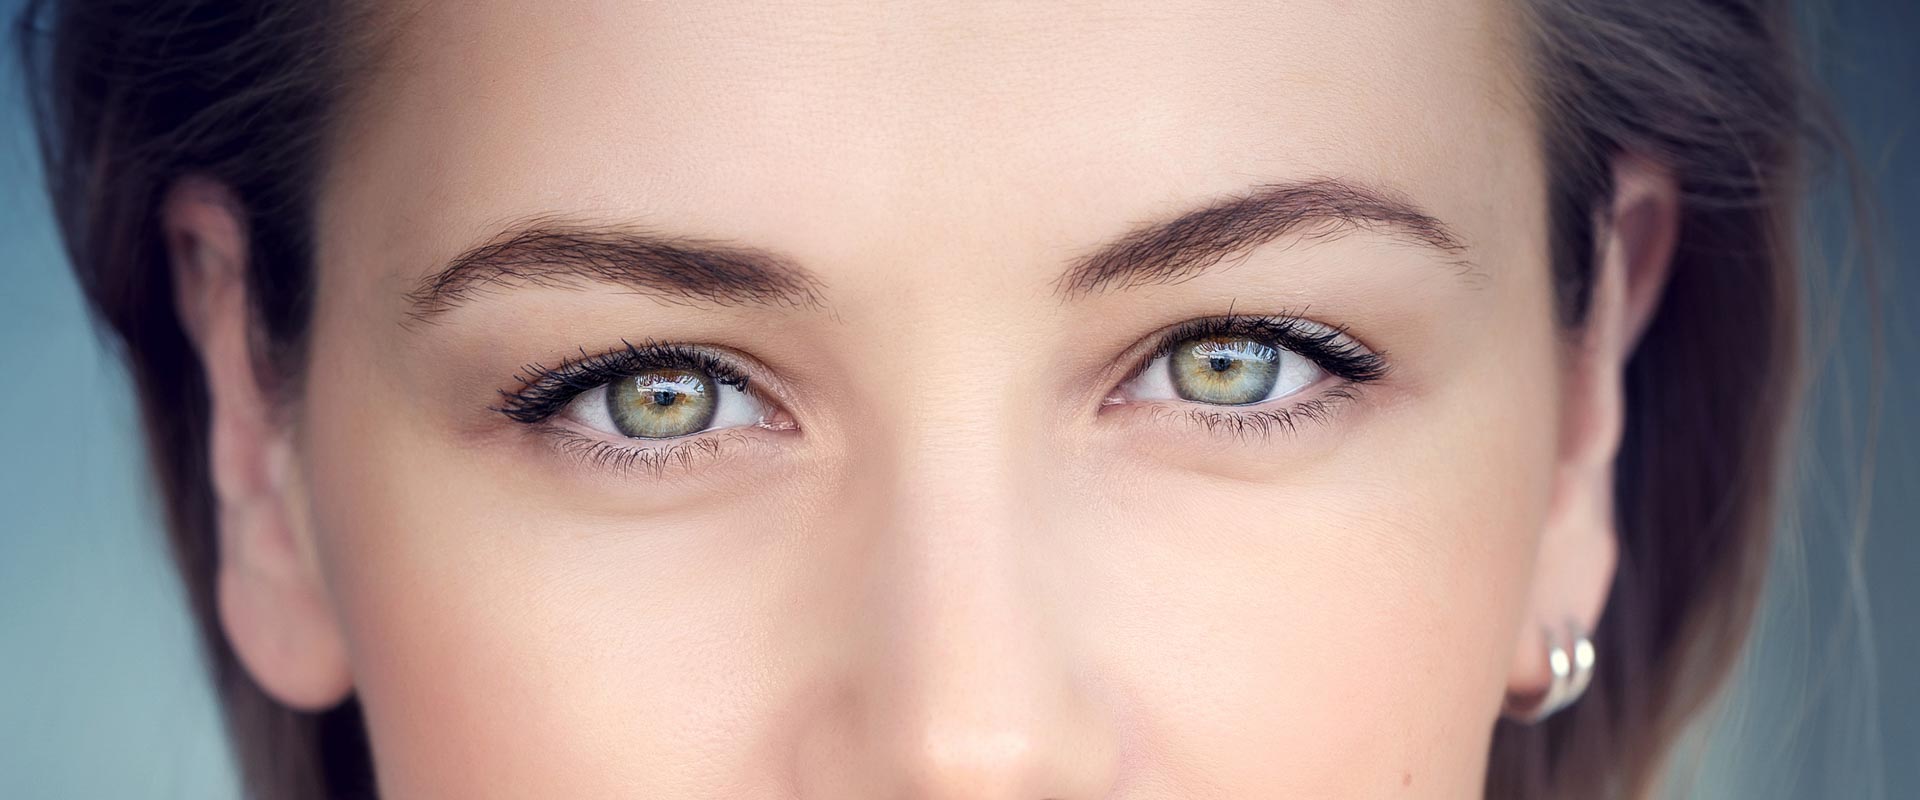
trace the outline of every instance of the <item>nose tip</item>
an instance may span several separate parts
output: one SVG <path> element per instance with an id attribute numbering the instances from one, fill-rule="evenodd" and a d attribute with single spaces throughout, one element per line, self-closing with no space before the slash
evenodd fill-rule
<path id="1" fill-rule="evenodd" d="M 1069 698 L 1038 698 L 1029 693 L 1025 696 L 973 697 L 966 706 L 926 710 L 905 730 L 896 730 L 886 761 L 902 796 L 921 798 L 990 798 L 994 800 L 1077 800 L 1106 796 L 1113 780 L 1111 739 L 1101 736 L 1088 709 L 1044 701 Z"/>
<path id="2" fill-rule="evenodd" d="M 1082 649 L 1061 632 L 1076 629 L 1057 580 L 1028 562 L 1046 560 L 1030 529 L 1013 525 L 1006 514 L 984 513 L 944 516 L 944 524 L 894 525 L 869 561 L 852 622 L 858 632 L 839 664 L 832 707 L 813 720 L 813 741 L 802 744 L 815 757 L 806 759 L 808 797 L 975 798 L 986 800 L 1078 800 L 1108 796 L 1116 782 L 1120 741 Z"/>
<path id="3" fill-rule="evenodd" d="M 973 633 L 959 633 L 953 625 L 928 620 L 915 644 L 876 652 L 840 674 L 837 690 L 824 693 L 800 739 L 801 795 L 808 798 L 976 798 L 980 800 L 1089 800 L 1110 795 L 1118 779 L 1120 741 L 1102 706 L 1060 661 L 1042 658 L 1049 653 L 997 646 L 973 627 Z"/>

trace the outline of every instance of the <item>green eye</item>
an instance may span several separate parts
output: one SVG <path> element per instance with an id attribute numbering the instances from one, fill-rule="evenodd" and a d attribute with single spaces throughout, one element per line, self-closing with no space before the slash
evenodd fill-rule
<path id="1" fill-rule="evenodd" d="M 682 369 L 655 369 L 609 383 L 606 393 L 607 411 L 616 429 L 623 435 L 634 438 L 657 439 L 680 437 L 704 431 L 713 421 L 717 409 L 716 382 L 703 371 Z"/>
<path id="2" fill-rule="evenodd" d="M 1221 405 L 1245 405 L 1267 400 L 1281 374 L 1281 354 L 1276 348 L 1252 338 L 1236 336 L 1208 336 L 1180 342 L 1169 353 L 1168 368 L 1172 385 L 1178 396 L 1185 400 Z"/>

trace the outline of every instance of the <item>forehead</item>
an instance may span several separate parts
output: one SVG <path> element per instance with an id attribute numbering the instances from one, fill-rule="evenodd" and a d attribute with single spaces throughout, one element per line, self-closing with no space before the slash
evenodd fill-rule
<path id="1" fill-rule="evenodd" d="M 519 218 L 560 212 L 647 223 L 669 231 L 774 245 L 818 262 L 858 261 L 849 248 L 908 248 L 931 235 L 955 243 L 1005 241 L 1010 225 L 1065 247 L 1174 206 L 1265 180 L 1333 175 L 1405 191 L 1445 220 L 1487 218 L 1507 181 L 1530 177 L 1531 125 L 1521 85 L 1518 14 L 1493 0 L 1445 2 L 863 4 L 763 5 L 496 1 L 424 4 L 385 15 L 381 59 L 345 124 L 322 204 L 322 230 L 347 228 L 357 242 L 404 261 L 415 274 Z"/>

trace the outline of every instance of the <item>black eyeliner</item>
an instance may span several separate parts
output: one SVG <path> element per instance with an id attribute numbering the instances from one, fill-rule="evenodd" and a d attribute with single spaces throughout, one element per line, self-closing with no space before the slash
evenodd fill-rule
<path id="1" fill-rule="evenodd" d="M 516 422 L 535 425 L 559 413 L 580 394 L 610 383 L 652 370 L 665 369 L 685 369 L 702 371 L 721 384 L 745 389 L 749 378 L 732 364 L 701 349 L 650 341 L 637 345 L 624 340 L 620 348 L 594 355 L 584 354 L 568 358 L 552 368 L 532 363 L 522 368 L 516 378 L 522 386 L 516 390 L 501 390 L 502 404 L 494 409 Z"/>
<path id="2" fill-rule="evenodd" d="M 1388 364 L 1382 353 L 1371 351 L 1353 341 L 1344 327 L 1330 326 L 1291 316 L 1230 315 L 1183 322 L 1161 334 L 1159 342 L 1148 362 L 1170 354 L 1175 346 L 1186 340 L 1208 337 L 1242 337 L 1267 342 L 1305 357 L 1329 373 L 1352 383 L 1365 383 L 1379 380 L 1387 374 Z"/>

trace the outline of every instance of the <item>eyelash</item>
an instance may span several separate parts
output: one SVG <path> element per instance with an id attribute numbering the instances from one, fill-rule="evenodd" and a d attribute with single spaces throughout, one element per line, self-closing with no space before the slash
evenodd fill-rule
<path id="1" fill-rule="evenodd" d="M 649 370 L 678 368 L 703 370 L 721 384 L 747 390 L 749 378 L 731 363 L 702 350 L 650 341 L 637 346 L 623 339 L 622 348 L 596 355 L 588 355 L 583 351 L 578 358 L 568 358 L 552 369 L 536 364 L 524 366 L 516 377 L 522 387 L 518 391 L 502 391 L 503 405 L 495 409 L 516 422 L 532 425 L 543 422 L 558 414 L 580 394 L 616 380 Z"/>
<path id="2" fill-rule="evenodd" d="M 701 349 L 650 341 L 637 345 L 623 340 L 619 349 L 595 355 L 582 353 L 551 368 L 534 363 L 523 367 L 515 377 L 522 387 L 513 391 L 502 391 L 502 404 L 494 409 L 516 423 L 544 428 L 562 451 L 579 457 L 593 466 L 618 471 L 641 471 L 657 475 L 670 467 L 691 468 L 697 459 L 708 460 L 719 457 L 729 445 L 746 443 L 752 436 L 736 429 L 694 434 L 661 445 L 641 445 L 598 438 L 550 424 L 551 419 L 565 410 L 580 394 L 632 375 L 656 369 L 696 369 L 704 371 L 717 382 L 748 392 L 749 378 L 735 364 Z"/>
<path id="3" fill-rule="evenodd" d="M 1136 376 L 1154 360 L 1171 354 L 1176 346 L 1187 339 L 1236 336 L 1267 340 L 1309 359 L 1329 373 L 1352 383 L 1360 384 L 1376 381 L 1385 376 L 1389 366 L 1383 354 L 1363 348 L 1349 336 L 1345 327 L 1325 326 L 1294 315 L 1228 315 L 1198 319 L 1176 325 L 1155 337 L 1156 345 L 1147 357 L 1141 360 L 1127 376 L 1128 381 Z"/>
<path id="4" fill-rule="evenodd" d="M 1151 404 L 1154 419 L 1177 418 L 1213 434 L 1227 434 L 1241 439 L 1270 436 L 1275 430 L 1290 434 L 1304 424 L 1326 422 L 1341 403 L 1354 399 L 1362 386 L 1382 380 L 1390 368 L 1384 352 L 1366 349 L 1348 335 L 1346 326 L 1331 326 L 1310 322 L 1302 315 L 1227 315 L 1187 321 L 1164 330 L 1153 339 L 1155 346 L 1136 362 L 1117 385 L 1131 382 L 1161 358 L 1169 356 L 1180 343 L 1194 338 L 1239 336 L 1269 341 L 1309 360 L 1342 382 L 1314 398 L 1279 407 L 1237 409 L 1193 403 Z"/>
<path id="5" fill-rule="evenodd" d="M 1291 434 L 1302 425 L 1327 421 L 1342 402 L 1354 399 L 1357 395 L 1355 384 L 1345 384 L 1328 390 L 1320 397 L 1279 408 L 1235 411 L 1217 411 L 1207 407 L 1179 408 L 1162 405 L 1154 405 L 1152 413 L 1155 419 L 1175 418 L 1203 429 L 1212 434 L 1229 435 L 1239 439 L 1267 438 L 1276 430 Z"/>
<path id="6" fill-rule="evenodd" d="M 700 460 L 716 459 L 732 445 L 749 443 L 749 435 L 738 431 L 731 430 L 688 436 L 671 444 L 652 446 L 629 445 L 589 437 L 568 431 L 555 432 L 556 441 L 561 451 L 577 456 L 593 466 L 621 472 L 638 471 L 657 476 L 669 468 L 691 468 Z"/>

